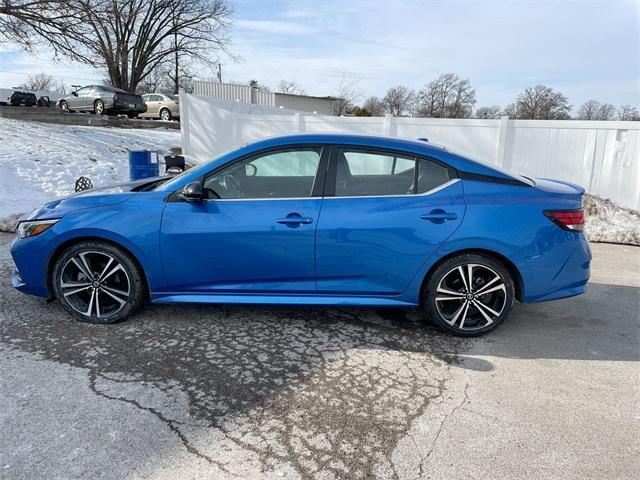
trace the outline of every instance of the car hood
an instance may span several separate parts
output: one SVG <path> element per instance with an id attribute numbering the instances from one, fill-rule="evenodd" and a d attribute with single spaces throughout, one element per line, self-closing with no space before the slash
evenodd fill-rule
<path id="1" fill-rule="evenodd" d="M 128 182 L 105 187 L 86 190 L 64 197 L 51 201 L 29 213 L 21 217 L 19 221 L 39 219 L 60 218 L 70 212 L 84 209 L 108 206 L 124 202 L 130 198 L 146 185 L 154 183 L 166 177 L 153 177 L 132 182 Z"/>

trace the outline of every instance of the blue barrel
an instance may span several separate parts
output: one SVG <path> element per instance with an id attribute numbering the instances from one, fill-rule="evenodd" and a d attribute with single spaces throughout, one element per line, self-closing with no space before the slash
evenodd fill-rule
<path id="1" fill-rule="evenodd" d="M 129 159 L 130 179 L 133 181 L 146 178 L 158 176 L 159 174 L 159 165 L 157 161 L 157 152 L 145 150 L 143 151 L 129 151 Z M 156 154 L 156 162 L 152 162 L 152 154 Z"/>

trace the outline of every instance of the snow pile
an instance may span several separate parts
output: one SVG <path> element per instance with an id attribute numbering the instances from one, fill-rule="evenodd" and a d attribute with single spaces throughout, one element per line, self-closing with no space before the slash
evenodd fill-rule
<path id="1" fill-rule="evenodd" d="M 586 221 L 585 230 L 590 241 L 599 242 L 605 242 L 627 244 L 640 246 L 640 213 L 636 211 L 619 207 L 609 200 L 586 194 L 584 197 L 584 206 L 586 217 Z"/>
<path id="2" fill-rule="evenodd" d="M 104 186 L 129 180 L 128 161 L 128 151 L 146 149 L 167 151 L 181 145 L 180 133 L 174 130 L 160 129 L 129 129 L 59 125 L 20 121 L 0 118 L 0 220 L 13 214 L 27 212 L 53 198 L 73 193 L 75 181 L 80 175 L 89 177 L 95 187 Z"/>

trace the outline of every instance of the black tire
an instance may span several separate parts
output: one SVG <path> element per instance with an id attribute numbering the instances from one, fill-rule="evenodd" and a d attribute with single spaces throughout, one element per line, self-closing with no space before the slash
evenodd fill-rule
<path id="1" fill-rule="evenodd" d="M 58 257 L 53 266 L 51 279 L 55 296 L 66 311 L 78 320 L 89 323 L 106 324 L 122 321 L 139 308 L 146 298 L 146 289 L 143 274 L 130 256 L 119 248 L 108 243 L 97 241 L 83 241 L 69 247 Z M 88 279 L 87 272 L 94 277 Z"/>
<path id="2" fill-rule="evenodd" d="M 105 113 L 104 103 L 103 101 L 98 99 L 94 103 L 94 114 L 99 115 L 101 115 Z"/>
<path id="3" fill-rule="evenodd" d="M 170 110 L 166 108 L 162 108 L 159 113 L 159 118 L 164 121 L 170 121 L 172 120 L 172 116 Z M 163 113 L 166 113 L 166 118 L 163 118 Z"/>
<path id="4" fill-rule="evenodd" d="M 61 101 L 59 105 L 60 105 L 60 109 L 66 112 L 67 112 L 71 113 L 72 111 L 70 110 L 68 105 L 66 101 Z"/>
<path id="5" fill-rule="evenodd" d="M 508 315 L 513 305 L 515 296 L 514 280 L 506 267 L 492 257 L 476 254 L 461 254 L 447 260 L 437 267 L 430 276 L 425 286 L 423 301 L 433 322 L 444 329 L 458 336 L 479 336 L 494 330 Z M 470 271 L 472 279 L 471 289 L 468 288 Z"/>
<path id="6" fill-rule="evenodd" d="M 128 118 L 133 119 L 137 119 L 139 115 L 138 113 L 132 112 L 127 112 L 127 114 Z"/>

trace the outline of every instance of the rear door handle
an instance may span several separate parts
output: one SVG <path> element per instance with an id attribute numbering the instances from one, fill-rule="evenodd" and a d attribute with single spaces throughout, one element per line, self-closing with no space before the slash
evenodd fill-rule
<path id="1" fill-rule="evenodd" d="M 458 217 L 456 213 L 451 213 L 441 209 L 434 209 L 428 214 L 422 215 L 420 219 L 428 220 L 434 223 L 443 223 L 450 220 L 456 220 Z"/>
<path id="2" fill-rule="evenodd" d="M 297 213 L 290 213 L 287 217 L 281 218 L 277 220 L 277 223 L 284 224 L 288 226 L 297 226 L 303 224 L 311 224 L 313 221 L 313 219 L 309 217 L 303 217 Z"/>

